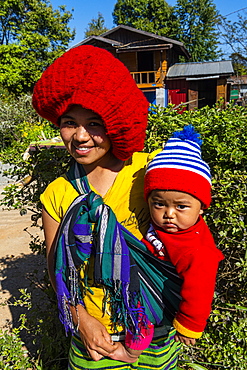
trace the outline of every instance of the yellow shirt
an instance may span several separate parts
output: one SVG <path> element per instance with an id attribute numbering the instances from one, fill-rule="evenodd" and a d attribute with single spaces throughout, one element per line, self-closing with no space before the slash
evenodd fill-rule
<path id="1" fill-rule="evenodd" d="M 147 163 L 158 153 L 156 151 L 150 154 L 144 153 L 134 153 L 132 157 L 125 162 L 124 166 L 117 176 L 113 184 L 106 194 L 103 198 L 104 203 L 110 206 L 115 214 L 118 221 L 139 239 L 145 235 L 150 221 L 149 216 L 148 206 L 144 199 L 143 190 L 144 176 Z M 48 185 L 45 191 L 41 196 L 41 201 L 46 210 L 56 221 L 61 222 L 69 206 L 78 195 L 77 191 L 73 187 L 66 177 L 66 175 L 58 178 Z M 91 286 L 92 292 L 88 291 L 84 299 L 85 306 L 89 314 L 96 318 L 107 328 L 108 332 L 112 332 L 112 327 L 110 321 L 110 310 L 109 305 L 103 314 L 103 300 L 105 296 L 104 291 L 101 287 Z M 92 271 L 89 271 L 89 285 L 93 284 Z M 93 187 L 89 184 L 91 189 L 97 193 Z M 89 270 L 94 264 L 90 263 Z"/>

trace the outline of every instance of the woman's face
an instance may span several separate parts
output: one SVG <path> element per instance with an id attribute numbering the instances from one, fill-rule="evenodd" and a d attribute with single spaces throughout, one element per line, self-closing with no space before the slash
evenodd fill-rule
<path id="1" fill-rule="evenodd" d="M 99 164 L 105 161 L 109 160 L 109 156 L 111 156 L 111 143 L 106 133 L 105 127 L 100 116 L 92 111 L 87 109 L 85 109 L 78 105 L 74 105 L 65 114 L 60 117 L 60 133 L 66 147 L 69 152 L 76 161 L 84 166 L 95 164 Z"/>

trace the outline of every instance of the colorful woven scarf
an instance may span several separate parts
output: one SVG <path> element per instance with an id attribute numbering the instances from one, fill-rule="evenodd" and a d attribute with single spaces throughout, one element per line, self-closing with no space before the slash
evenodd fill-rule
<path id="1" fill-rule="evenodd" d="M 61 322 L 64 324 L 66 331 L 74 331 L 69 305 L 83 304 L 83 299 L 86 289 L 90 289 L 87 285 L 87 276 L 85 275 L 81 285 L 80 271 L 89 260 L 90 256 L 94 255 L 95 259 L 94 266 L 94 282 L 105 287 L 113 313 L 111 318 L 113 325 L 123 325 L 134 333 L 138 335 L 138 319 L 142 318 L 145 325 L 146 317 L 155 324 L 163 324 L 170 325 L 177 310 L 180 300 L 179 294 L 181 282 L 173 265 L 168 262 L 162 261 L 151 255 L 145 246 L 117 221 L 114 213 L 108 205 L 104 204 L 100 196 L 91 191 L 85 174 L 82 167 L 75 163 L 67 174 L 69 179 L 76 189 L 81 193 L 70 206 L 61 224 L 57 244 L 55 260 L 55 269 L 58 304 Z"/>

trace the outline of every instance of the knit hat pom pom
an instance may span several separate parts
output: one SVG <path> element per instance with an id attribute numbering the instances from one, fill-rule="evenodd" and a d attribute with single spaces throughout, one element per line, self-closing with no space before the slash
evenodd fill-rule
<path id="1" fill-rule="evenodd" d="M 187 140 L 195 142 L 201 146 L 202 145 L 202 141 L 199 133 L 195 131 L 194 127 L 192 125 L 188 125 L 184 127 L 182 131 L 177 131 L 173 133 L 172 137 L 174 138 L 178 138 L 182 140 Z"/>

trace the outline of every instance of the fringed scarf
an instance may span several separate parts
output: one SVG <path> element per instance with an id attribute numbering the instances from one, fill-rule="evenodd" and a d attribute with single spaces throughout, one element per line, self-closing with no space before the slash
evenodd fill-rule
<path id="1" fill-rule="evenodd" d="M 91 255 L 95 256 L 94 269 L 94 278 L 95 284 L 100 284 L 104 286 L 110 301 L 112 314 L 111 318 L 113 325 L 123 325 L 134 334 L 138 334 L 138 322 L 141 316 L 144 326 L 147 318 L 153 323 L 170 325 L 177 310 L 180 300 L 179 294 L 181 282 L 173 265 L 168 262 L 161 261 L 151 255 L 145 246 L 118 222 L 112 209 L 105 204 L 100 196 L 91 191 L 83 167 L 75 162 L 66 175 L 78 192 L 82 194 L 78 196 L 70 206 L 61 224 L 57 242 L 55 261 L 55 269 L 59 317 L 65 328 L 66 332 L 70 331 L 75 332 L 69 306 L 73 305 L 82 304 L 86 289 L 90 289 L 87 285 L 87 274 L 81 283 L 80 271 L 89 260 Z"/>

